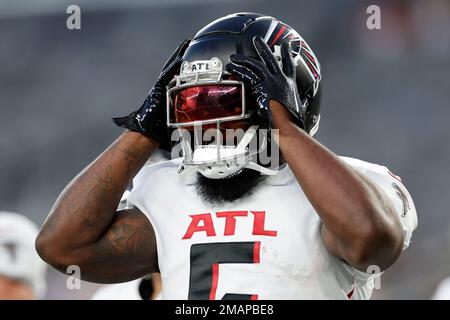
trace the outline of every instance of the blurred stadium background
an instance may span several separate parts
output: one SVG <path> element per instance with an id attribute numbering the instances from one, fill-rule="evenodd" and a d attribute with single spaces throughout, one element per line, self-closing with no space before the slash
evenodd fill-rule
<path id="1" fill-rule="evenodd" d="M 168 55 L 183 38 L 190 37 L 205 24 L 225 14 L 241 11 L 253 11 L 275 16 L 293 26 L 304 36 L 318 56 L 322 64 L 324 89 L 322 121 L 318 139 L 337 153 L 385 165 L 401 177 L 413 196 L 419 216 L 419 224 L 410 247 L 397 263 L 382 276 L 381 290 L 375 290 L 374 299 L 429 299 L 439 281 L 450 274 L 450 139 L 448 122 L 450 118 L 450 2 L 446 0 L 407 0 L 403 1 L 325 0 L 241 0 L 237 1 L 189 0 L 80 0 L 76 1 L 38 0 L 0 0 L 0 209 L 24 213 L 40 226 L 61 189 L 121 132 L 111 124 L 110 118 L 134 110 L 142 101 Z M 66 290 L 66 276 L 51 269 L 48 275 L 49 288 L 47 299 L 74 299 L 89 298 L 98 286 L 84 282 L 81 290 Z M 82 10 L 81 31 L 71 31 L 66 28 L 66 7 L 71 4 L 78 4 Z M 368 30 L 366 26 L 366 7 L 372 3 L 381 7 L 382 30 Z"/>

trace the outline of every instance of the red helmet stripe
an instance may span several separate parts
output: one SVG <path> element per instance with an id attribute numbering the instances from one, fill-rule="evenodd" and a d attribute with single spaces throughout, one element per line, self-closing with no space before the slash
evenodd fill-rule
<path id="1" fill-rule="evenodd" d="M 270 46 L 273 46 L 283 33 L 286 29 L 286 26 L 282 26 L 277 34 L 273 40 Z"/>
<path id="2" fill-rule="evenodd" d="M 302 51 L 306 54 L 305 55 L 309 58 L 312 63 L 315 63 L 315 60 L 313 56 L 306 50 Z"/>

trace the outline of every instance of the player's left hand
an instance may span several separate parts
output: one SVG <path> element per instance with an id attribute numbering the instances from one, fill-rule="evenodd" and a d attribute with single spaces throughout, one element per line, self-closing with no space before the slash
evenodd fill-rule
<path id="1" fill-rule="evenodd" d="M 230 59 L 231 63 L 226 66 L 227 71 L 234 75 L 248 87 L 250 88 L 259 108 L 258 115 L 262 128 L 270 128 L 271 117 L 270 106 L 270 100 L 278 101 L 282 105 L 289 111 L 295 124 L 303 129 L 304 127 L 304 119 L 303 110 L 296 86 L 296 73 L 289 46 L 287 43 L 283 43 L 281 48 L 282 68 L 281 68 L 269 47 L 260 36 L 253 39 L 254 46 L 260 58 L 258 59 L 237 54 L 230 55 Z"/>

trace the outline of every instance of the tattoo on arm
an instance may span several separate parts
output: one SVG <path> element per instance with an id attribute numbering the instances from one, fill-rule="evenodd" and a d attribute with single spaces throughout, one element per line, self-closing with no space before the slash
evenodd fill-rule
<path id="1" fill-rule="evenodd" d="M 76 177 L 72 181 L 62 192 L 52 209 L 38 236 L 37 245 L 38 251 L 45 260 L 61 270 L 66 266 L 72 264 L 79 265 L 84 271 L 85 278 L 92 281 L 107 282 L 125 281 L 138 275 L 144 275 L 156 268 L 156 248 L 153 230 L 150 223 L 142 213 L 137 209 L 116 213 L 121 196 L 132 179 L 142 167 L 157 146 L 154 141 L 137 133 L 131 132 L 125 132 L 122 136 Z"/>
<path id="2" fill-rule="evenodd" d="M 111 225 L 105 235 L 101 238 L 91 247 L 88 262 L 82 270 L 82 274 L 86 280 L 105 283 L 125 281 L 129 281 L 146 275 L 152 272 L 158 272 L 157 261 L 156 242 L 154 231 L 150 223 L 145 216 L 136 209 L 129 209 L 118 212 Z"/>

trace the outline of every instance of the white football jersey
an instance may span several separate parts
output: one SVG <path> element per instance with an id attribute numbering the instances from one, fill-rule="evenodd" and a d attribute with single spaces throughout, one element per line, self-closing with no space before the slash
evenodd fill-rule
<path id="1" fill-rule="evenodd" d="M 128 196 L 128 203 L 137 207 L 148 217 L 155 231 L 159 266 L 162 277 L 162 299 L 369 299 L 374 285 L 376 268 L 365 273 L 357 270 L 329 253 L 323 244 L 320 233 L 321 225 L 320 218 L 303 192 L 289 167 L 285 166 L 279 173 L 264 180 L 250 196 L 219 207 L 214 207 L 203 202 L 197 193 L 193 179 L 182 179 L 177 171 L 181 158 L 144 167 L 134 179 L 134 188 Z M 342 157 L 345 162 L 377 184 L 393 202 L 402 224 L 404 236 L 404 250 L 409 244 L 411 235 L 417 224 L 417 217 L 412 199 L 402 183 L 385 167 L 350 158 Z"/>

